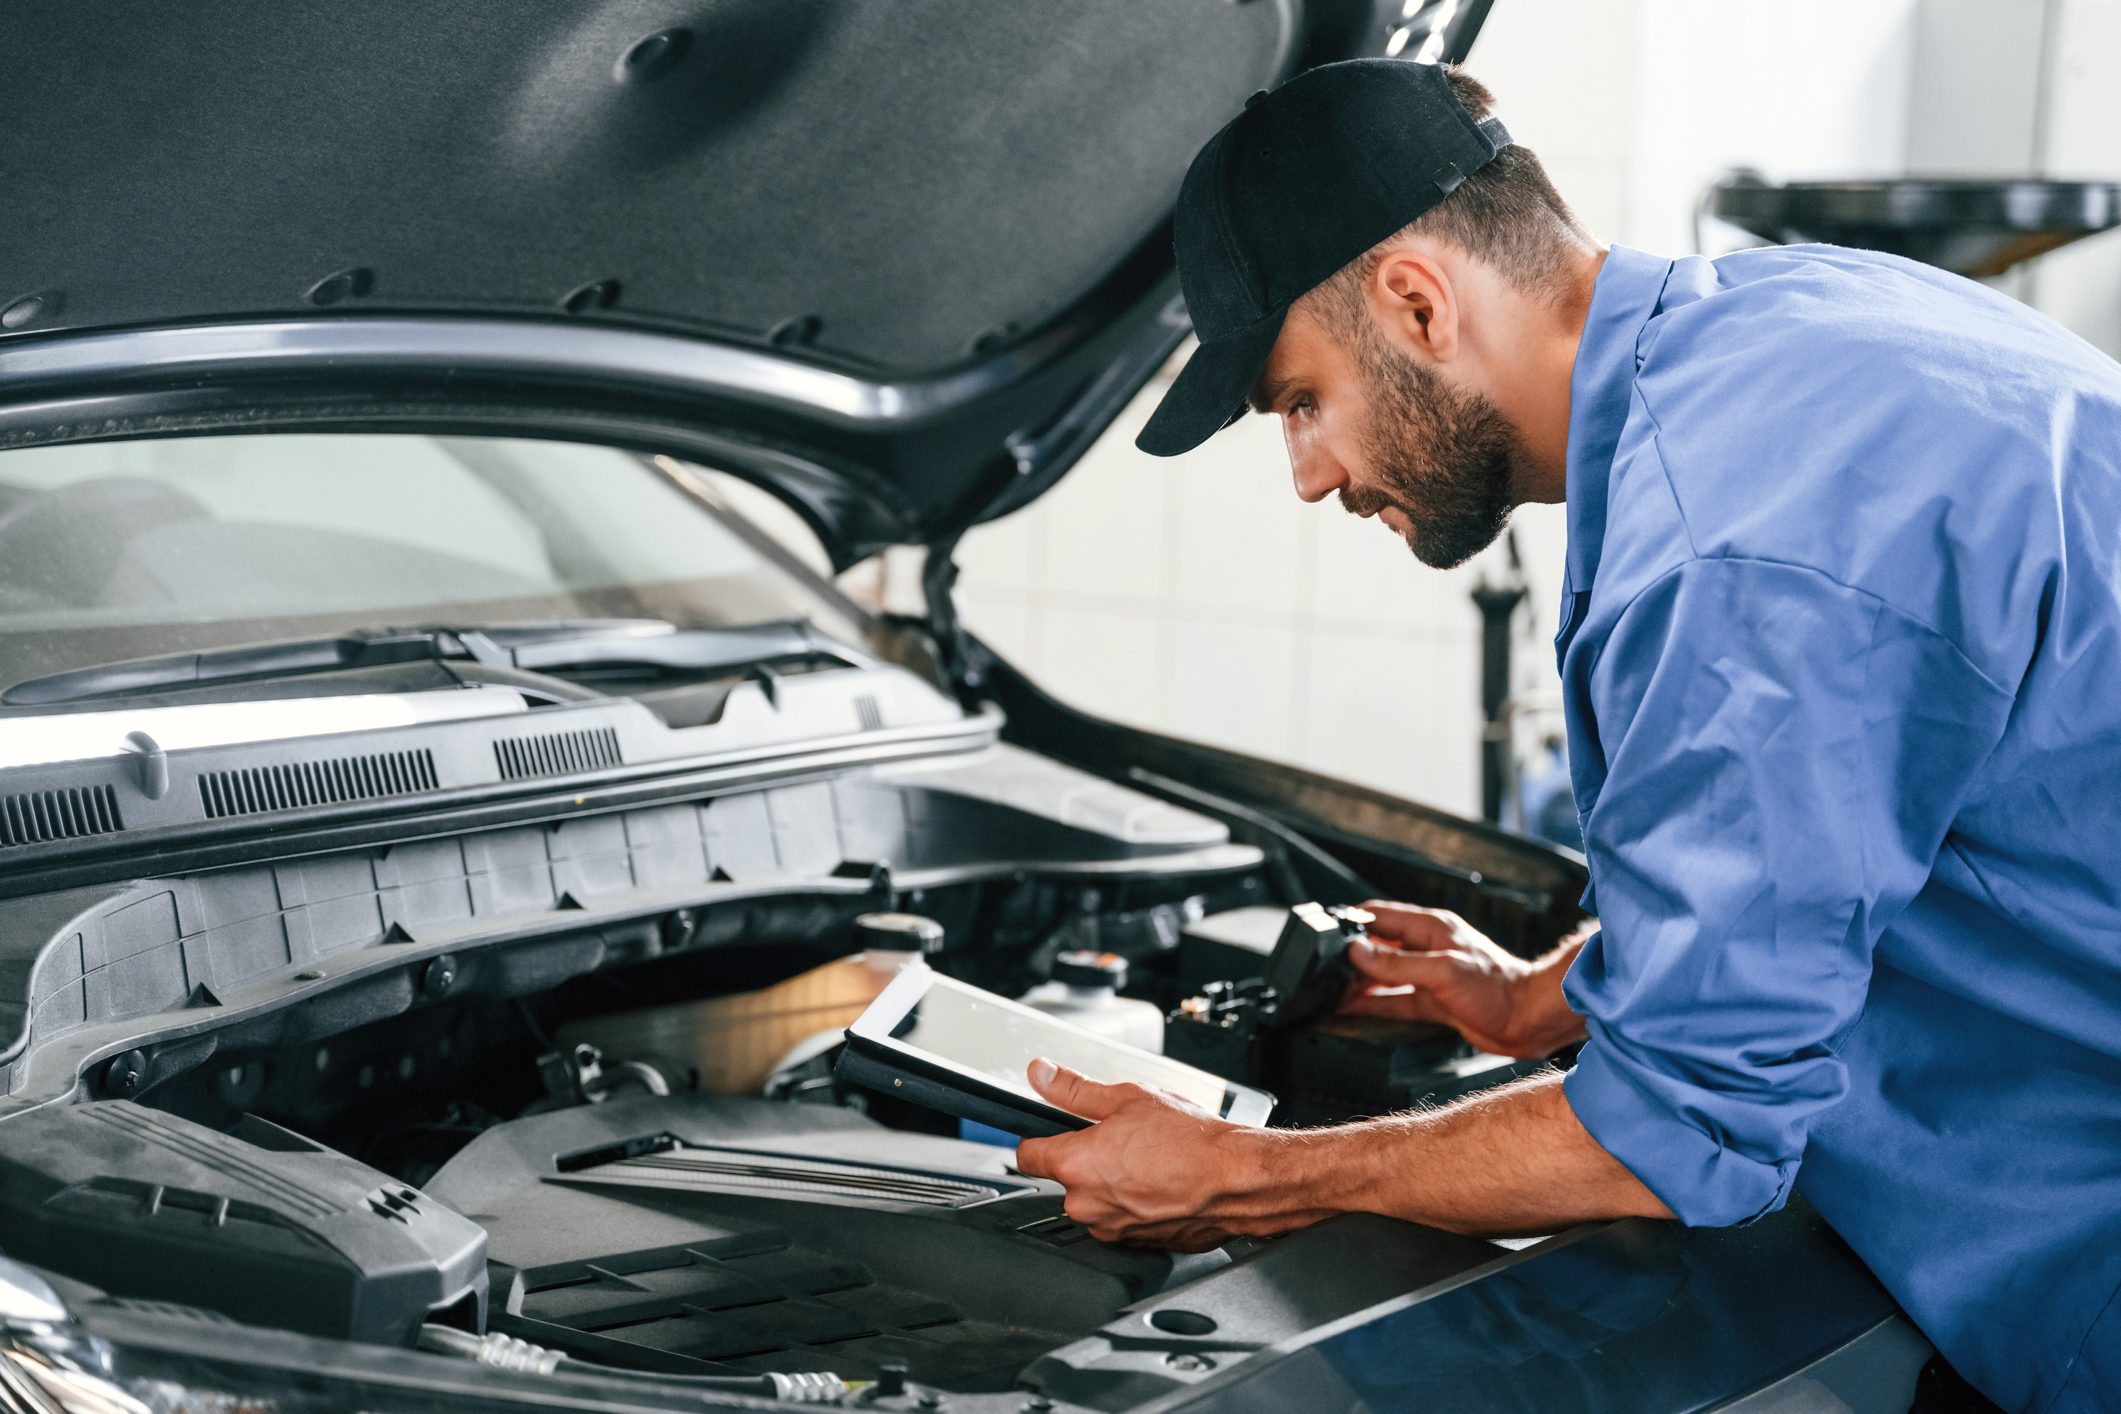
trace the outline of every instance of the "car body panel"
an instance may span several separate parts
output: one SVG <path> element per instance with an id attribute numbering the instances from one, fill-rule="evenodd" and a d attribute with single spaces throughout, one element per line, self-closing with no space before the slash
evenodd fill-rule
<path id="1" fill-rule="evenodd" d="M 1501 1263 L 1499 1269 L 1433 1294 L 1417 1292 L 1305 1337 L 1279 1359 L 1241 1366 L 1194 1391 L 1153 1403 L 1150 1410 L 1312 1408 L 1481 1411 L 1570 1410 L 1612 1412 L 1711 1409 L 1787 1382 L 1783 1408 L 1906 1408 L 1907 1387 L 1929 1352 L 1861 1263 L 1801 1201 L 1766 1221 L 1744 1229 L 1709 1230 L 1635 1220 L 1579 1230 Z M 1833 1391 L 1806 1370 L 1856 1347 L 1867 1370 L 1884 1374 L 1875 1387 L 1852 1380 L 1851 1401 L 1831 1406 L 1808 1401 Z"/>

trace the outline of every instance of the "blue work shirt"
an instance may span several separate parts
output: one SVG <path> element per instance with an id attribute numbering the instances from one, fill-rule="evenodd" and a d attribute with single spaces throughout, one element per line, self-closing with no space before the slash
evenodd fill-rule
<path id="1" fill-rule="evenodd" d="M 2000 1403 L 2021 1410 L 2121 1409 L 2121 428 L 2121 366 L 2031 310 L 1973 283 L 1884 255 L 1809 246 L 1667 261 L 1615 246 L 1599 275 L 1574 369 L 1567 469 L 1568 556 L 1559 652 L 1574 780 L 1601 934 L 1584 947 L 1565 985 L 1590 1034 L 1565 1090 L 1582 1124 L 1686 1224 L 1737 1225 L 1778 1207 L 1795 1186 L 1859 1254 L 1958 1371 Z"/>

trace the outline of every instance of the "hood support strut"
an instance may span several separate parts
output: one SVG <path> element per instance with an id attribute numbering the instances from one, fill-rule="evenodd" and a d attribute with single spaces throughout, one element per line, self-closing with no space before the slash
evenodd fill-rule
<path id="1" fill-rule="evenodd" d="M 1006 439 L 1011 469 L 995 486 L 970 498 L 970 506 L 928 542 L 921 576 L 929 626 L 944 675 L 962 701 L 971 706 L 980 698 L 992 665 L 992 655 L 963 627 L 953 595 L 959 571 L 952 557 L 961 538 L 976 525 L 1019 509 L 1044 492 L 1078 461 L 1138 392 L 1156 374 L 1191 329 L 1183 301 L 1175 291 L 1164 290 L 1157 316 L 1130 338 L 1101 372 L 1045 428 L 1022 430 Z"/>
<path id="2" fill-rule="evenodd" d="M 955 694 L 968 707 L 976 705 L 988 678 L 993 659 L 984 646 L 965 629 L 953 593 L 959 570 L 953 557 L 961 532 L 927 546 L 922 573 L 929 632 L 935 645 L 939 669 Z"/>

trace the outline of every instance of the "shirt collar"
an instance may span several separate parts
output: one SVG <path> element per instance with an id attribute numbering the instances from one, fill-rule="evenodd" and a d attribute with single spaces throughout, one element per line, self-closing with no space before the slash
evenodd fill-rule
<path id="1" fill-rule="evenodd" d="M 1629 408 L 1637 369 L 1636 348 L 1641 332 L 1656 310 L 1674 262 L 1615 244 L 1610 247 L 1595 286 L 1573 370 L 1566 469 L 1567 569 L 1570 592 L 1588 592 L 1595 574 L 1604 532 L 1610 467 Z"/>

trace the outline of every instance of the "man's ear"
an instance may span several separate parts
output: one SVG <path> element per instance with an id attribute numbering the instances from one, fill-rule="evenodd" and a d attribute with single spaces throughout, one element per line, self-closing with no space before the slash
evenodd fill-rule
<path id="1" fill-rule="evenodd" d="M 1385 253 L 1367 289 L 1372 309 L 1387 337 L 1407 351 L 1438 364 L 1455 358 L 1459 344 L 1461 311 L 1456 288 L 1441 262 L 1417 247 L 1399 247 Z"/>

